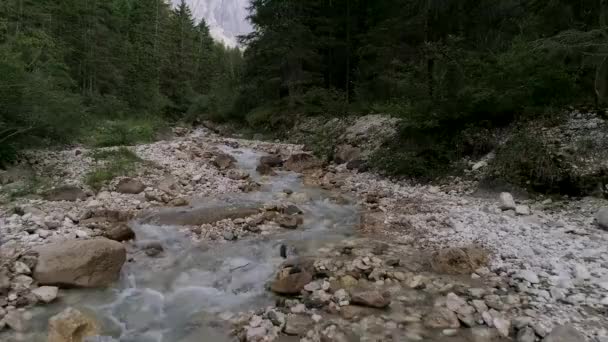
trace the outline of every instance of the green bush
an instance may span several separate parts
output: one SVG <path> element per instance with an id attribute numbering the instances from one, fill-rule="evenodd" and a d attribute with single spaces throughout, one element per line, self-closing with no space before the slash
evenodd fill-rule
<path id="1" fill-rule="evenodd" d="M 128 176 L 134 173 L 139 165 L 143 162 L 135 153 L 124 147 L 113 150 L 97 150 L 92 153 L 92 157 L 99 166 L 85 176 L 85 183 L 93 189 L 98 190 L 102 188 L 102 186 L 116 177 L 121 176 Z"/>
<path id="2" fill-rule="evenodd" d="M 498 149 L 496 157 L 492 165 L 491 175 L 505 180 L 510 183 L 535 191 L 545 193 L 571 193 L 576 192 L 576 181 L 574 173 L 564 161 L 563 157 L 558 154 L 550 147 L 545 144 L 533 131 L 523 130 L 512 137 L 505 145 Z"/>
<path id="3" fill-rule="evenodd" d="M 88 140 L 90 144 L 96 147 L 129 146 L 139 143 L 145 143 L 152 142 L 158 129 L 162 126 L 162 122 L 157 119 L 127 119 L 129 120 L 106 121 L 99 125 Z"/>

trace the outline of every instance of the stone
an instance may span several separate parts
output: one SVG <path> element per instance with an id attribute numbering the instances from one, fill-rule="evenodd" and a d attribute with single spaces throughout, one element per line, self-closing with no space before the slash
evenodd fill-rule
<path id="1" fill-rule="evenodd" d="M 532 284 L 536 284 L 540 282 L 538 276 L 534 271 L 530 270 L 522 270 L 515 275 L 515 279 L 521 279 L 527 281 Z"/>
<path id="2" fill-rule="evenodd" d="M 7 293 L 11 286 L 10 279 L 8 272 L 6 269 L 0 269 L 0 297 L 5 294 Z"/>
<path id="3" fill-rule="evenodd" d="M 249 178 L 249 174 L 246 171 L 238 169 L 230 169 L 232 170 L 228 170 L 225 174 L 226 177 L 233 180 L 243 180 Z"/>
<path id="4" fill-rule="evenodd" d="M 587 280 L 591 279 L 591 275 L 587 268 L 582 264 L 576 264 L 574 268 L 574 275 L 576 279 L 581 280 Z"/>
<path id="5" fill-rule="evenodd" d="M 230 155 L 226 154 L 227 153 L 218 152 L 215 157 L 212 161 L 211 163 L 219 169 L 224 170 L 232 168 L 236 163 L 237 162 L 235 158 Z"/>
<path id="6" fill-rule="evenodd" d="M 31 270 L 30 269 L 25 263 L 18 261 L 14 263 L 13 268 L 15 273 L 18 274 L 24 274 L 26 275 L 31 274 Z"/>
<path id="7" fill-rule="evenodd" d="M 585 342 L 586 338 L 571 325 L 559 325 L 554 328 L 543 340 L 543 342 Z"/>
<path id="8" fill-rule="evenodd" d="M 450 248 L 442 249 L 434 255 L 431 261 L 431 265 L 436 272 L 450 274 L 469 274 L 478 268 L 487 265 L 488 261 L 488 252 L 482 248 L 474 247 L 464 247 L 462 248 Z"/>
<path id="9" fill-rule="evenodd" d="M 34 281 L 32 278 L 26 275 L 21 274 L 16 276 L 12 279 L 12 285 L 11 285 L 14 290 L 20 292 L 26 290 L 30 288 Z"/>
<path id="10" fill-rule="evenodd" d="M 38 255 L 38 262 L 34 270 L 34 277 L 40 285 L 51 285 L 85 287 L 98 287 L 107 286 L 118 279 L 122 266 L 126 260 L 126 249 L 121 243 L 104 238 L 97 238 L 89 240 L 74 240 L 49 244 L 34 248 Z"/>
<path id="11" fill-rule="evenodd" d="M 516 338 L 516 342 L 535 342 L 536 335 L 535 334 L 533 329 L 529 327 L 524 327 L 524 328 L 518 331 Z"/>
<path id="12" fill-rule="evenodd" d="M 270 155 L 266 156 L 262 156 L 259 161 L 259 166 L 266 166 L 272 168 L 276 167 L 280 167 L 283 165 L 283 161 L 280 156 L 276 155 Z"/>
<path id="13" fill-rule="evenodd" d="M 361 172 L 365 172 L 369 170 L 369 167 L 366 161 L 361 159 L 355 159 L 357 160 L 353 160 L 346 163 L 346 168 L 349 170 L 355 170 Z"/>
<path id="14" fill-rule="evenodd" d="M 130 228 L 128 224 L 123 223 L 121 224 L 113 225 L 104 229 L 103 236 L 111 240 L 117 241 L 119 242 L 131 240 L 135 239 L 135 235 L 134 231 Z"/>
<path id="15" fill-rule="evenodd" d="M 599 227 L 605 230 L 608 230 L 608 207 L 603 207 L 597 213 L 595 218 L 597 223 Z"/>
<path id="16" fill-rule="evenodd" d="M 173 207 L 181 207 L 188 206 L 189 204 L 188 200 L 182 197 L 178 197 L 171 200 L 168 204 Z"/>
<path id="17" fill-rule="evenodd" d="M 267 315 L 268 319 L 276 326 L 282 329 L 284 326 L 286 322 L 286 315 L 283 313 L 275 310 L 271 310 Z"/>
<path id="18" fill-rule="evenodd" d="M 146 186 L 141 182 L 137 180 L 130 178 L 125 178 L 121 180 L 120 180 L 116 186 L 116 191 L 120 193 L 127 194 L 138 194 L 142 192 L 146 189 Z"/>
<path id="19" fill-rule="evenodd" d="M 375 308 L 385 308 L 389 306 L 391 302 L 390 297 L 385 293 L 381 293 L 377 290 L 359 289 L 354 289 L 350 291 L 351 303 L 357 305 Z"/>
<path id="20" fill-rule="evenodd" d="M 295 172 L 301 172 L 312 169 L 317 168 L 321 166 L 321 162 L 317 159 L 311 154 L 307 153 L 296 153 L 291 155 L 290 155 L 284 165 L 286 169 Z"/>
<path id="21" fill-rule="evenodd" d="M 446 304 L 447 308 L 457 313 L 461 311 L 462 308 L 468 306 L 467 301 L 462 298 L 458 296 L 454 293 L 448 293 L 446 297 Z"/>
<path id="22" fill-rule="evenodd" d="M 99 325 L 94 319 L 86 315 L 80 311 L 71 307 L 69 307 L 49 319 L 48 330 L 48 338 L 47 342 L 85 342 L 87 337 L 98 336 L 100 332 Z"/>
<path id="23" fill-rule="evenodd" d="M 350 275 L 346 275 L 340 278 L 340 283 L 341 287 L 346 289 L 354 287 L 358 285 L 358 283 L 357 279 Z"/>
<path id="24" fill-rule="evenodd" d="M 284 228 L 291 229 L 295 229 L 304 222 L 301 216 L 291 215 L 279 215 L 276 219 L 275 217 L 275 222 L 280 226 Z"/>
<path id="25" fill-rule="evenodd" d="M 531 214 L 530 209 L 527 205 L 517 205 L 515 209 L 515 213 L 518 215 L 523 216 L 528 216 Z"/>
<path id="26" fill-rule="evenodd" d="M 513 197 L 510 193 L 506 192 L 504 192 L 500 194 L 499 199 L 499 208 L 504 211 L 507 210 L 514 210 L 516 209 L 516 205 Z"/>
<path id="27" fill-rule="evenodd" d="M 32 292 L 38 300 L 43 302 L 45 303 L 49 303 L 53 301 L 57 298 L 58 294 L 58 287 L 52 286 L 43 286 L 32 290 Z"/>
<path id="28" fill-rule="evenodd" d="M 507 319 L 504 318 L 499 315 L 494 315 L 493 320 L 493 324 L 494 326 L 502 336 L 507 337 L 508 337 L 510 332 L 511 322 Z"/>
<path id="29" fill-rule="evenodd" d="M 257 172 L 261 175 L 268 175 L 273 176 L 277 174 L 275 173 L 271 166 L 265 165 L 258 165 L 256 168 L 256 172 Z"/>
<path id="30" fill-rule="evenodd" d="M 236 240 L 236 235 L 229 231 L 227 231 L 223 233 L 222 236 L 226 241 L 232 241 Z"/>
<path id="31" fill-rule="evenodd" d="M 440 329 L 455 329 L 460 327 L 460 323 L 455 313 L 451 310 L 443 307 L 439 307 L 435 308 L 424 317 L 424 324 L 426 327 Z"/>
<path id="32" fill-rule="evenodd" d="M 302 210 L 298 207 L 294 205 L 289 205 L 283 209 L 282 212 L 287 215 L 296 215 L 304 213 L 302 211 Z"/>
<path id="33" fill-rule="evenodd" d="M 286 323 L 284 329 L 285 334 L 290 335 L 301 336 L 305 336 L 309 329 L 314 325 L 314 321 L 309 316 L 300 314 L 290 314 L 287 316 Z"/>
<path id="34" fill-rule="evenodd" d="M 299 294 L 303 290 L 306 285 L 312 281 L 313 277 L 309 272 L 305 270 L 299 269 L 299 267 L 286 267 L 280 271 L 277 275 L 276 279 L 272 282 L 271 286 L 271 290 L 276 293 L 286 295 L 292 295 Z"/>
<path id="35" fill-rule="evenodd" d="M 76 186 L 64 185 L 65 186 L 60 186 L 53 189 L 44 194 L 44 198 L 49 201 L 69 201 L 84 200 L 87 196 L 84 191 L 80 188 Z"/>

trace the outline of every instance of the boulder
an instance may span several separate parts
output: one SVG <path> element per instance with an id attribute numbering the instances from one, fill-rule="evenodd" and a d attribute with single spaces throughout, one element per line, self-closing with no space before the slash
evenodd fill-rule
<path id="1" fill-rule="evenodd" d="M 354 304 L 368 307 L 377 308 L 385 308 L 389 306 L 391 302 L 389 295 L 385 293 L 381 293 L 377 290 L 358 289 L 354 289 L 350 291 L 351 303 Z"/>
<path id="2" fill-rule="evenodd" d="M 608 207 L 603 207 L 605 208 L 600 209 L 597 214 L 596 216 L 596 220 L 600 228 L 607 230 L 608 230 Z"/>
<path id="3" fill-rule="evenodd" d="M 273 167 L 271 167 L 267 165 L 259 165 L 256 167 L 256 171 L 261 175 L 271 175 L 269 176 L 276 175 L 276 174 L 272 168 Z"/>
<path id="4" fill-rule="evenodd" d="M 98 238 L 89 240 L 74 240 L 49 244 L 38 247 L 34 250 L 38 253 L 38 261 L 34 270 L 34 277 L 40 285 L 51 285 L 83 287 L 96 287 L 107 286 L 118 279 L 122 266 L 126 260 L 126 250 L 121 243 L 104 238 Z"/>
<path id="5" fill-rule="evenodd" d="M 134 231 L 130 228 L 128 224 L 123 223 L 121 224 L 117 224 L 106 228 L 103 234 L 103 236 L 111 240 L 117 241 L 121 242 L 135 239 L 135 235 Z"/>
<path id="6" fill-rule="evenodd" d="M 311 273 L 297 266 L 292 267 L 285 267 L 278 273 L 271 285 L 271 290 L 276 293 L 286 295 L 295 295 L 301 292 L 307 284 L 311 282 L 313 278 Z"/>
<path id="7" fill-rule="evenodd" d="M 92 318 L 86 315 L 80 311 L 70 307 L 69 307 L 49 319 L 48 330 L 48 342 L 84 342 L 88 336 L 89 337 L 99 335 L 100 331 L 98 323 Z"/>
<path id="8" fill-rule="evenodd" d="M 259 166 L 267 166 L 271 168 L 277 167 L 281 167 L 283 165 L 283 161 L 280 156 L 276 155 L 271 155 L 267 156 L 262 156 L 259 161 Z"/>
<path id="9" fill-rule="evenodd" d="M 291 155 L 284 164 L 285 168 L 291 171 L 296 172 L 302 172 L 308 170 L 318 168 L 323 164 L 311 154 L 305 153 L 296 153 Z"/>
<path id="10" fill-rule="evenodd" d="M 36 289 L 32 290 L 32 292 L 38 300 L 39 300 L 45 303 L 49 303 L 53 301 L 57 298 L 58 294 L 58 287 L 52 286 L 43 286 Z"/>
<path id="11" fill-rule="evenodd" d="M 275 220 L 276 223 L 280 226 L 284 228 L 291 229 L 295 229 L 300 225 L 303 223 L 303 219 L 301 216 L 297 215 L 289 215 L 285 214 L 283 215 L 279 215 Z"/>
<path id="12" fill-rule="evenodd" d="M 226 172 L 225 176 L 230 179 L 235 180 L 243 180 L 247 178 L 249 178 L 249 174 L 246 171 L 242 170 L 235 169 L 231 169 Z"/>
<path id="13" fill-rule="evenodd" d="M 369 166 L 368 166 L 366 161 L 361 159 L 356 159 L 346 163 L 346 168 L 349 170 L 356 170 L 360 172 L 365 172 L 369 170 Z"/>
<path id="14" fill-rule="evenodd" d="M 510 193 L 506 192 L 504 192 L 500 194 L 499 199 L 499 208 L 503 210 L 514 210 L 516 209 L 516 205 L 513 197 Z"/>
<path id="15" fill-rule="evenodd" d="M 235 158 L 225 153 L 219 152 L 218 152 L 214 158 L 211 163 L 219 169 L 224 170 L 232 168 L 236 163 L 237 162 Z"/>
<path id="16" fill-rule="evenodd" d="M 305 336 L 309 329 L 311 329 L 314 324 L 314 322 L 309 316 L 301 314 L 290 314 L 287 316 L 286 323 L 284 329 L 285 334 L 290 335 Z"/>
<path id="17" fill-rule="evenodd" d="M 336 149 L 334 157 L 334 161 L 338 164 L 342 164 L 350 162 L 354 160 L 359 160 L 361 156 L 361 149 L 347 144 L 339 145 Z"/>
<path id="18" fill-rule="evenodd" d="M 51 201 L 71 201 L 82 200 L 86 198 L 87 196 L 84 191 L 80 188 L 76 186 L 68 185 L 57 187 L 49 191 L 43 196 L 46 200 Z"/>
<path id="19" fill-rule="evenodd" d="M 144 191 L 146 187 L 143 183 L 137 180 L 130 178 L 127 178 L 120 180 L 116 187 L 116 191 L 120 193 L 127 194 L 138 194 Z"/>
<path id="20" fill-rule="evenodd" d="M 470 274 L 479 268 L 487 265 L 488 261 L 488 252 L 482 248 L 474 247 L 464 247 L 462 248 L 448 248 L 441 250 L 434 255 L 431 261 L 431 265 L 436 272 L 450 274 Z"/>

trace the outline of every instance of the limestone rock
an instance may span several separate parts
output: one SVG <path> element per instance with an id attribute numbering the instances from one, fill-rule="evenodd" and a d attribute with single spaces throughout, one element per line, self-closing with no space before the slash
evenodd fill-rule
<path id="1" fill-rule="evenodd" d="M 95 336 L 99 334 L 99 327 L 97 322 L 92 318 L 73 308 L 69 307 L 49 319 L 48 330 L 48 342 L 84 342 L 87 337 Z"/>
<path id="2" fill-rule="evenodd" d="M 391 302 L 390 297 L 386 294 L 381 293 L 377 290 L 358 289 L 354 289 L 350 291 L 351 303 L 359 305 L 364 306 L 375 308 L 385 308 L 389 306 Z"/>
<path id="3" fill-rule="evenodd" d="M 314 324 L 314 322 L 309 316 L 300 314 L 291 314 L 287 316 L 286 323 L 284 328 L 284 332 L 289 335 L 305 336 L 307 332 Z"/>
<path id="4" fill-rule="evenodd" d="M 283 166 L 283 161 L 280 156 L 276 155 L 269 155 L 267 156 L 262 156 L 259 161 L 259 166 L 266 166 L 271 168 Z"/>
<path id="5" fill-rule="evenodd" d="M 303 270 L 296 266 L 297 267 L 287 267 L 282 269 L 278 274 L 276 278 L 271 285 L 271 290 L 276 293 L 281 294 L 288 295 L 292 295 L 299 294 L 304 288 L 307 284 L 311 282 L 313 278 L 311 274 L 307 271 Z"/>
<path id="6" fill-rule="evenodd" d="M 135 239 L 135 235 L 134 231 L 130 228 L 128 224 L 120 224 L 114 225 L 105 229 L 103 236 L 111 240 L 117 241 L 121 242 Z"/>
<path id="7" fill-rule="evenodd" d="M 608 230 L 608 207 L 603 207 L 605 208 L 600 209 L 596 216 L 596 220 L 600 228 L 607 230 Z"/>
<path id="8" fill-rule="evenodd" d="M 224 170 L 232 168 L 236 163 L 237 162 L 235 158 L 230 155 L 226 154 L 227 153 L 218 152 L 215 157 L 212 161 L 211 163 L 219 169 Z"/>
<path id="9" fill-rule="evenodd" d="M 120 180 L 116 187 L 116 191 L 120 193 L 127 194 L 138 194 L 144 191 L 146 187 L 143 183 L 137 180 L 130 178 L 127 178 Z"/>
<path id="10" fill-rule="evenodd" d="M 58 287 L 52 286 L 43 286 L 36 289 L 32 290 L 32 292 L 36 297 L 39 300 L 45 303 L 49 303 L 53 301 L 57 298 L 58 294 Z"/>
<path id="11" fill-rule="evenodd" d="M 276 223 L 280 225 L 281 227 L 289 229 L 295 229 L 304 222 L 301 216 L 289 215 L 280 215 L 275 219 Z"/>
<path id="12" fill-rule="evenodd" d="M 226 172 L 225 176 L 230 179 L 235 180 L 245 180 L 243 179 L 249 178 L 249 174 L 246 171 L 237 169 L 231 169 Z"/>
<path id="13" fill-rule="evenodd" d="M 122 266 L 126 259 L 126 251 L 122 243 L 102 238 L 87 240 L 75 240 L 49 244 L 38 247 L 36 251 L 39 255 L 37 264 L 34 270 L 34 277 L 39 284 L 44 285 L 75 286 L 80 287 L 95 287 L 106 286 L 117 280 Z"/>
<path id="14" fill-rule="evenodd" d="M 514 210 L 516 209 L 516 205 L 513 197 L 510 193 L 506 192 L 504 192 L 500 194 L 499 199 L 499 205 L 500 209 L 505 210 Z"/>
<path id="15" fill-rule="evenodd" d="M 360 159 L 362 153 L 360 148 L 356 147 L 346 144 L 342 145 L 339 145 L 336 150 L 334 157 L 334 161 L 339 164 L 347 163 L 351 161 Z"/>

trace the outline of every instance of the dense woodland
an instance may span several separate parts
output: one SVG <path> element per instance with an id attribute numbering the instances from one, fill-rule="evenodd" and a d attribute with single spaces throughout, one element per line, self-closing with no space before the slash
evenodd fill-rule
<path id="1" fill-rule="evenodd" d="M 402 118 L 402 138 L 393 145 L 390 163 L 380 157 L 377 164 L 392 172 L 418 176 L 443 168 L 464 155 L 479 156 L 494 148 L 490 138 L 494 129 L 538 118 L 552 119 L 567 105 L 603 106 L 608 99 L 608 1 L 604 0 L 306 0 L 252 0 L 249 13 L 255 31 L 241 38 L 241 50 L 226 48 L 213 42 L 204 22 L 196 23 L 185 3 L 172 9 L 164 0 L 4 0 L 0 6 L 0 125 L 0 138 L 3 148 L 38 141 L 67 141 L 98 126 L 121 137 L 121 143 L 155 128 L 149 122 L 221 120 L 279 133 L 305 116 L 336 116 L 384 113 Z M 147 124 L 125 124 L 129 120 L 144 120 Z"/>

